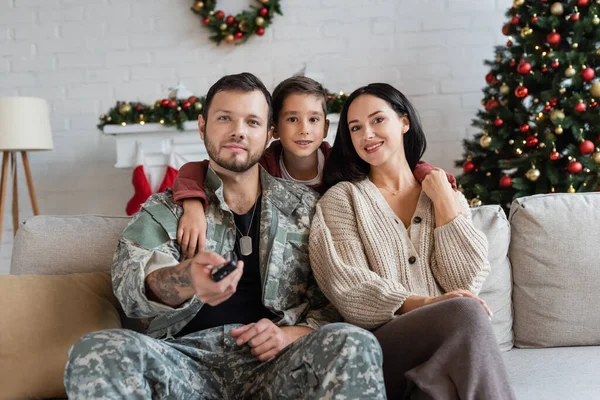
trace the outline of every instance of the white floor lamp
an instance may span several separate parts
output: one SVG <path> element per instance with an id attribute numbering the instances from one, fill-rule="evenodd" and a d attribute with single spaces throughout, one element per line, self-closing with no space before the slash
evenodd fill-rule
<path id="1" fill-rule="evenodd" d="M 38 215 L 39 211 L 27 155 L 28 151 L 53 150 L 53 144 L 48 105 L 44 99 L 27 97 L 0 97 L 0 150 L 3 154 L 0 190 L 0 239 L 1 239 L 6 195 L 10 160 L 10 170 L 13 182 L 13 199 L 12 206 L 14 235 L 17 231 L 19 222 L 17 179 L 17 152 L 21 153 L 26 178 L 34 215 Z"/>

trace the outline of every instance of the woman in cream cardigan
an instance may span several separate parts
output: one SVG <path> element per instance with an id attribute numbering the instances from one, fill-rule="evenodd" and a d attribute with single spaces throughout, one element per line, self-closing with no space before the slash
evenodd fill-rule
<path id="1" fill-rule="evenodd" d="M 473 226 L 467 202 L 462 194 L 453 190 L 443 170 L 435 168 L 420 185 L 411 172 L 425 151 L 426 142 L 417 114 L 405 96 L 390 85 L 376 83 L 358 89 L 349 96 L 341 113 L 337 136 L 324 176 L 331 188 L 318 203 L 310 234 L 310 259 L 318 284 L 348 322 L 373 330 L 382 347 L 384 356 L 384 374 L 388 398 L 481 399 L 513 399 L 514 395 L 490 324 L 491 312 L 477 294 L 489 272 L 486 237 Z"/>

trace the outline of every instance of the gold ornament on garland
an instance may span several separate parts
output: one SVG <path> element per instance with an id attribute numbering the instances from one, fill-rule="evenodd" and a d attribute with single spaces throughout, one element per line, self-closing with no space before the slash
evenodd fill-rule
<path id="1" fill-rule="evenodd" d="M 541 174 L 539 170 L 534 167 L 533 167 L 527 171 L 525 175 L 526 175 L 527 179 L 534 182 L 539 178 Z"/>
<path id="2" fill-rule="evenodd" d="M 232 15 L 226 16 L 223 11 L 216 9 L 217 4 L 217 0 L 206 0 L 202 1 L 194 1 L 191 10 L 200 16 L 204 25 L 212 32 L 210 39 L 218 44 L 224 41 L 226 44 L 237 44 L 245 42 L 251 35 L 263 36 L 266 28 L 271 24 L 275 14 L 283 15 L 280 6 L 281 0 L 256 0 L 259 6 L 249 8 L 234 16 Z"/>
<path id="3" fill-rule="evenodd" d="M 556 16 L 562 15 L 564 12 L 564 8 L 561 2 L 556 2 L 552 4 L 551 9 L 551 13 Z"/>
<path id="4" fill-rule="evenodd" d="M 570 186 L 567 191 L 567 192 L 573 194 L 571 193 L 576 193 L 576 192 L 575 188 L 571 185 Z"/>
<path id="5" fill-rule="evenodd" d="M 130 112 L 132 108 L 131 108 L 130 104 L 126 103 L 123 103 L 119 108 L 119 112 L 124 115 Z"/>

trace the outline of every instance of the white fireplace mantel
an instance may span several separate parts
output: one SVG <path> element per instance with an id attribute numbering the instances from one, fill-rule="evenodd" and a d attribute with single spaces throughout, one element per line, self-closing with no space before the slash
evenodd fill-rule
<path id="1" fill-rule="evenodd" d="M 180 131 L 173 127 L 165 127 L 164 125 L 155 123 L 142 125 L 138 124 L 124 126 L 116 125 L 104 125 L 103 134 L 116 137 L 116 168 L 134 168 L 138 163 L 138 149 L 143 152 L 143 161 L 151 186 L 156 190 L 161 184 L 167 164 L 171 163 L 174 168 L 179 169 L 183 163 L 190 161 L 200 161 L 208 158 L 205 147 L 200 138 L 196 121 L 186 121 L 184 125 L 184 130 Z M 333 144 L 339 120 L 339 114 L 329 114 L 330 125 L 327 140 Z"/>

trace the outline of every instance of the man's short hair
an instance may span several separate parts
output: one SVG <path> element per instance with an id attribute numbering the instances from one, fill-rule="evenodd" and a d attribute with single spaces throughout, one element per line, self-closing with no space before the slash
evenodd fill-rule
<path id="1" fill-rule="evenodd" d="M 206 121 L 211 103 L 215 95 L 220 92 L 227 91 L 251 92 L 257 90 L 261 91 L 264 95 L 268 106 L 268 119 L 267 130 L 271 127 L 273 119 L 272 97 L 260 79 L 251 73 L 245 72 L 238 74 L 226 75 L 213 84 L 206 95 L 202 114 L 205 120 Z"/>

